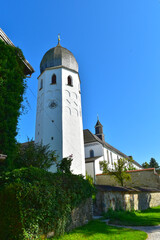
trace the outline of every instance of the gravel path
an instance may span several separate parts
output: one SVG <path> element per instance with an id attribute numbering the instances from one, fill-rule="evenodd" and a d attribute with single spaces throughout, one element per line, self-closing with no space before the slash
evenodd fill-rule
<path id="1" fill-rule="evenodd" d="M 160 240 L 160 225 L 156 226 L 126 226 L 120 225 L 108 224 L 111 226 L 120 227 L 127 228 L 131 228 L 136 230 L 140 230 L 145 232 L 149 235 L 148 236 L 147 240 Z"/>

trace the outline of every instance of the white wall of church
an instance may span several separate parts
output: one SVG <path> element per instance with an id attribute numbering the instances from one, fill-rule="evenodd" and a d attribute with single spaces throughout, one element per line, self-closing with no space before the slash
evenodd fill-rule
<path id="1" fill-rule="evenodd" d="M 102 169 L 100 169 L 100 162 L 106 160 L 108 164 L 108 166 L 110 170 L 114 169 L 114 163 L 117 163 L 117 160 L 124 157 L 114 152 L 109 149 L 108 149 L 101 144 L 97 142 L 93 143 L 91 143 L 85 144 L 85 158 L 90 158 L 90 150 L 93 150 L 94 152 L 94 157 L 98 157 L 100 158 L 96 158 L 94 164 L 88 163 L 86 163 L 86 171 L 89 173 L 87 174 L 92 173 L 92 175 L 90 176 L 94 177 L 93 175 L 94 171 L 96 176 L 96 174 L 102 174 Z M 133 163 L 133 167 L 137 168 L 135 169 L 140 169 L 138 166 Z M 95 168 L 93 171 L 93 167 Z"/>
<path id="2" fill-rule="evenodd" d="M 44 145 L 49 144 L 52 150 L 56 150 L 56 154 L 58 154 L 58 155 L 61 160 L 62 156 L 61 150 L 62 148 L 62 140 L 61 136 L 62 130 L 62 113 L 61 109 L 62 105 L 62 70 L 60 69 L 51 69 L 43 72 L 38 79 L 38 87 L 37 108 L 36 123 L 35 142 L 42 142 Z M 51 84 L 52 75 L 56 74 L 57 79 L 57 83 L 53 85 L 54 84 Z M 50 102 L 54 100 L 56 102 L 57 106 L 58 107 L 52 108 L 49 107 Z M 50 170 L 54 172 L 56 169 L 54 165 Z M 40 91 L 41 85 L 41 81 L 43 81 L 43 86 L 41 90 Z"/>
<path id="3" fill-rule="evenodd" d="M 99 157 L 101 158 L 96 159 L 95 164 L 95 174 L 102 174 L 103 172 L 100 168 L 100 162 L 103 161 L 104 161 L 104 156 Z"/>
<path id="4" fill-rule="evenodd" d="M 81 174 L 85 175 L 85 168 L 84 149 L 83 134 L 82 117 L 81 106 L 80 83 L 78 73 L 68 70 L 61 68 L 56 69 L 52 68 L 50 69 L 46 69 L 40 76 L 38 80 L 38 87 L 37 108 L 36 125 L 35 142 L 42 142 L 44 145 L 49 144 L 51 149 L 56 151 L 60 159 L 73 155 L 73 159 L 72 163 L 71 168 L 74 174 Z M 72 76 L 73 86 L 67 86 L 67 79 L 70 74 L 71 78 Z M 56 74 L 56 84 L 51 84 L 52 74 Z M 54 108 L 50 108 L 49 105 L 53 101 L 58 105 Z M 54 172 L 57 169 L 53 166 L 50 170 Z M 43 81 L 43 87 L 40 91 L 42 79 Z"/>
<path id="5" fill-rule="evenodd" d="M 73 155 L 73 161 L 71 166 L 71 170 L 73 170 L 73 173 L 77 174 L 81 174 L 85 175 L 85 168 L 84 147 L 83 133 L 82 116 L 81 102 L 80 85 L 80 81 L 78 73 L 65 69 L 62 69 L 62 80 L 63 78 L 62 85 L 62 125 L 63 143 L 62 141 L 63 149 L 63 157 L 68 157 L 69 155 Z M 72 80 L 72 86 L 67 85 L 67 80 L 68 76 L 71 76 Z"/>
<path id="6" fill-rule="evenodd" d="M 94 162 L 88 162 L 90 163 L 86 163 L 86 173 L 94 179 Z"/>
<path id="7" fill-rule="evenodd" d="M 112 151 L 106 148 L 104 148 L 104 159 L 108 162 L 108 166 L 110 169 L 114 169 L 114 163 L 118 161 L 116 160 L 121 157 L 120 156 Z"/>
<path id="8" fill-rule="evenodd" d="M 103 147 L 100 143 L 96 142 L 95 143 L 91 143 L 85 144 L 85 158 L 90 158 L 90 150 L 93 150 L 94 152 L 94 157 L 101 156 L 103 155 Z"/>

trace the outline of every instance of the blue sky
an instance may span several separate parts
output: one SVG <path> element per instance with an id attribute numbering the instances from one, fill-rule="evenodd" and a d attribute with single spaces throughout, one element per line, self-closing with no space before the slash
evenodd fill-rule
<path id="1" fill-rule="evenodd" d="M 28 81 L 28 88 L 26 92 L 26 96 L 30 104 L 27 114 L 21 116 L 19 123 L 19 133 L 17 137 L 18 141 L 23 142 L 27 140 L 27 136 L 34 139 L 35 128 L 37 83 L 37 78 L 40 72 L 39 67 L 40 62 L 45 52 L 57 44 L 57 34 L 61 33 L 61 45 L 67 48 L 73 53 L 77 60 L 79 65 L 79 72 L 81 81 L 82 97 L 83 123 L 85 129 L 89 129 L 94 133 L 94 126 L 96 122 L 98 113 L 100 120 L 104 127 L 105 138 L 107 142 L 128 155 L 132 155 L 138 163 L 148 162 L 152 156 L 160 163 L 160 26 L 160 0 L 98 0 L 52 0 L 40 1 L 22 0 L 10 1 L 6 0 L 1 2 L 0 26 L 5 32 L 15 45 L 21 48 L 26 58 L 36 71 Z"/>

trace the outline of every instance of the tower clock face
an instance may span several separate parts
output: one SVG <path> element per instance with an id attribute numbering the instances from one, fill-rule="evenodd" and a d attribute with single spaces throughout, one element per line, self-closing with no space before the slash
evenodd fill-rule
<path id="1" fill-rule="evenodd" d="M 50 109 L 52 109 L 56 108 L 58 104 L 57 103 L 55 100 L 51 100 L 53 101 L 50 101 L 49 106 Z"/>

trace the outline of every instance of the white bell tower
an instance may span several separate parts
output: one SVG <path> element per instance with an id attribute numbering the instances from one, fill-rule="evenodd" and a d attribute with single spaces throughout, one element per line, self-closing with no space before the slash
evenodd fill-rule
<path id="1" fill-rule="evenodd" d="M 71 52 L 60 45 L 60 39 L 58 36 L 58 45 L 54 48 L 50 49 L 43 57 L 40 65 L 40 69 L 41 73 L 38 79 L 37 113 L 36 118 L 36 123 L 35 142 L 37 143 L 42 142 L 44 145 L 49 144 L 51 149 L 56 151 L 59 156 L 59 159 L 73 155 L 73 159 L 72 163 L 71 168 L 74 174 L 81 174 L 85 175 L 85 168 L 84 147 L 83 132 L 82 117 L 81 102 L 80 81 L 78 71 L 78 64 L 75 58 Z M 55 167 L 51 167 L 51 171 L 56 171 Z"/>

